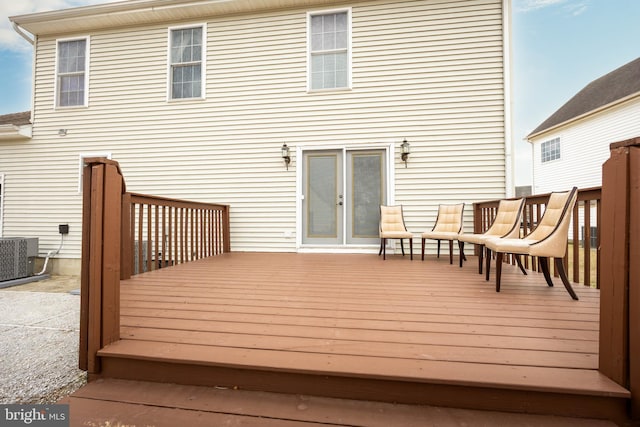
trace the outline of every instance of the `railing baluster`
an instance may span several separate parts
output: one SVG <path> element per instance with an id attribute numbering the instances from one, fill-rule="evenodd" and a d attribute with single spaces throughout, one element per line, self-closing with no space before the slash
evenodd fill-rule
<path id="1" fill-rule="evenodd" d="M 590 220 L 591 215 L 590 211 L 591 209 L 591 205 L 590 201 L 586 200 L 584 202 L 584 234 L 583 238 L 584 268 L 584 280 L 583 284 L 590 287 L 591 283 L 591 218 Z"/>
<path id="2" fill-rule="evenodd" d="M 576 203 L 573 209 L 573 249 L 572 247 L 573 264 L 572 268 L 573 272 L 573 281 L 579 284 L 580 280 L 580 270 L 579 266 L 580 260 L 579 248 L 580 244 L 579 225 L 579 209 L 580 211 L 579 203 Z"/>

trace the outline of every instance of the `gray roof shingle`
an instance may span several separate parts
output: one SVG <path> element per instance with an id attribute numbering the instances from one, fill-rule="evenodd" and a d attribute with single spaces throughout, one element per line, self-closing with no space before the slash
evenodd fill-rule
<path id="1" fill-rule="evenodd" d="M 31 114 L 30 110 L 25 112 L 13 113 L 10 114 L 0 115 L 0 125 L 8 125 L 6 124 L 12 125 L 19 126 L 31 124 L 30 119 Z"/>
<path id="2" fill-rule="evenodd" d="M 599 78 L 591 82 L 555 112 L 528 135 L 528 137 L 575 118 L 633 94 L 640 92 L 640 57 Z"/>

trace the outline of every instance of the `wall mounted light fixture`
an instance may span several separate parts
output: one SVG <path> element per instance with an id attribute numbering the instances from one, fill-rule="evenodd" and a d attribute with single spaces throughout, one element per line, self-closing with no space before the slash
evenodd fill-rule
<path id="1" fill-rule="evenodd" d="M 405 169 L 407 166 L 407 162 L 410 152 L 410 145 L 405 138 L 402 143 L 400 147 L 401 149 L 401 158 L 405 163 Z"/>
<path id="2" fill-rule="evenodd" d="M 287 171 L 291 160 L 289 148 L 286 143 L 284 143 L 281 148 L 281 155 L 286 165 Z"/>

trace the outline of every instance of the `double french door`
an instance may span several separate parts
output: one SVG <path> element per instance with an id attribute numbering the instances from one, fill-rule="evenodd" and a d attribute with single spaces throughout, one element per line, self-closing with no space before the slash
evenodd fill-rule
<path id="1" fill-rule="evenodd" d="M 303 152 L 302 213 L 302 245 L 366 245 L 379 243 L 379 206 L 387 201 L 387 151 L 383 149 L 369 150 L 358 150 L 338 149 L 336 150 L 316 150 Z"/>

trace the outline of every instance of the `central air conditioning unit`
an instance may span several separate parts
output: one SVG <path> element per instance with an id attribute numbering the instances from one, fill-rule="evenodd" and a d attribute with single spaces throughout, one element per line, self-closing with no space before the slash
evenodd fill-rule
<path id="1" fill-rule="evenodd" d="M 17 237 L 13 238 L 0 238 L 0 281 L 4 281 L 18 279 L 33 275 L 34 260 L 38 255 L 38 238 L 24 238 Z"/>

